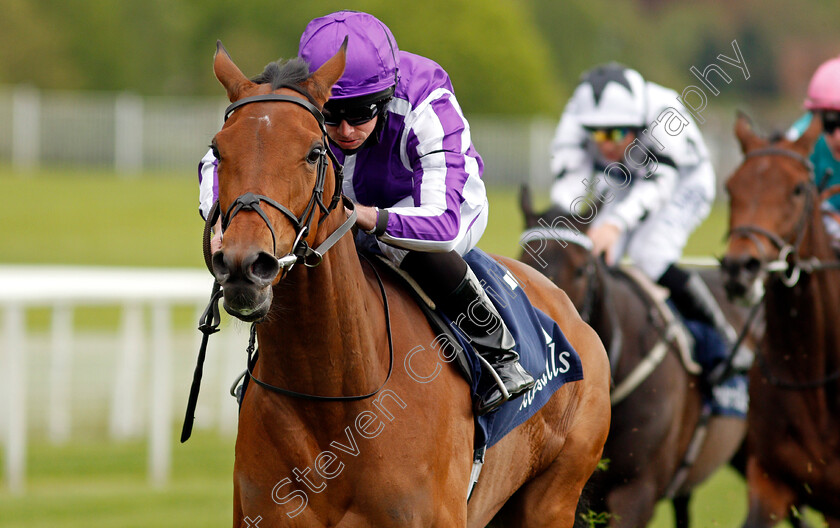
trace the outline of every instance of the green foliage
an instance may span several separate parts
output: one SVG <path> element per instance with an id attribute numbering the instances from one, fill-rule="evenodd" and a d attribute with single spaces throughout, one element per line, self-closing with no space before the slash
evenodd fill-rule
<path id="1" fill-rule="evenodd" d="M 703 68 L 722 53 L 731 55 L 731 41 L 737 39 L 751 70 L 751 82 L 731 84 L 722 97 L 773 99 L 783 95 L 799 99 L 808 79 L 788 79 L 788 70 L 803 77 L 840 47 L 840 38 L 834 30 L 840 23 L 840 5 L 822 0 L 745 0 L 741 2 L 694 1 L 530 0 L 428 0 L 410 4 L 381 0 L 286 2 L 267 0 L 0 0 L 0 84 L 28 83 L 50 89 L 126 90 L 144 94 L 221 95 L 210 66 L 217 38 L 222 40 L 246 76 L 259 73 L 268 61 L 296 56 L 299 37 L 308 21 L 341 8 L 372 12 L 392 28 L 400 48 L 436 59 L 449 72 L 466 113 L 557 116 L 582 72 L 599 63 L 615 60 L 636 68 L 650 79 L 678 90 L 696 82 L 688 67 Z"/>
<path id="2" fill-rule="evenodd" d="M 582 519 L 586 522 L 589 528 L 595 528 L 600 525 L 607 525 L 609 521 L 613 516 L 607 512 L 599 512 L 597 513 L 589 509 L 586 513 L 579 514 Z"/>

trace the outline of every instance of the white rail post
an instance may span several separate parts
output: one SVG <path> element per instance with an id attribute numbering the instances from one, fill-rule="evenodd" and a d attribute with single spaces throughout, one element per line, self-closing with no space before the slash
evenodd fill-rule
<path id="1" fill-rule="evenodd" d="M 168 480 L 171 462 L 172 420 L 172 371 L 170 306 L 157 300 L 152 305 L 151 377 L 149 385 L 150 392 L 149 463 L 149 477 L 152 485 L 159 488 L 164 486 Z"/>
<path id="2" fill-rule="evenodd" d="M 26 448 L 26 401 L 25 324 L 24 309 L 18 304 L 7 304 L 4 311 L 5 359 L 6 412 L 7 419 L 5 445 L 5 477 L 10 491 L 15 494 L 23 493 L 25 482 Z"/>
<path id="3" fill-rule="evenodd" d="M 115 169 L 122 175 L 136 175 L 141 171 L 143 164 L 143 101 L 139 96 L 129 93 L 122 93 L 115 98 Z"/>
<path id="4" fill-rule="evenodd" d="M 73 310 L 67 303 L 58 303 L 53 307 L 51 339 L 51 357 L 49 381 L 48 435 L 51 442 L 57 444 L 65 443 L 69 437 L 71 427 L 70 396 L 72 346 L 73 340 Z"/>
<path id="5" fill-rule="evenodd" d="M 551 186 L 553 175 L 549 174 L 549 163 L 547 158 L 549 155 L 551 136 L 553 130 L 552 125 L 543 118 L 536 118 L 531 118 L 529 126 L 528 161 L 528 182 L 533 193 L 535 189 L 541 190 Z"/>
<path id="6" fill-rule="evenodd" d="M 138 413 L 137 397 L 139 389 L 142 370 L 142 359 L 144 347 L 143 307 L 135 302 L 124 304 L 121 323 L 122 349 L 114 380 L 113 395 L 110 422 L 110 433 L 113 438 L 124 439 L 136 435 L 140 430 L 140 421 Z"/>
<path id="7" fill-rule="evenodd" d="M 12 164 L 17 169 L 27 170 L 36 168 L 39 164 L 41 136 L 40 131 L 40 95 L 38 90 L 31 86 L 22 85 L 14 88 L 12 104 L 13 105 L 12 116 Z"/>

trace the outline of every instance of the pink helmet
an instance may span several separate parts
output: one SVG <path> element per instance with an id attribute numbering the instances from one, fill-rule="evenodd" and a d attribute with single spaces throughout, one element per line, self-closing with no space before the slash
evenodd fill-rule
<path id="1" fill-rule="evenodd" d="M 840 111 L 840 55 L 827 61 L 820 65 L 812 77 L 808 86 L 807 97 L 804 103 L 804 107 L 809 110 L 836 110 Z"/>

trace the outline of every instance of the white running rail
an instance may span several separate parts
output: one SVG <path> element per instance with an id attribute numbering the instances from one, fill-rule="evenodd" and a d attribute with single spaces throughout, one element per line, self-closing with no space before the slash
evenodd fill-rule
<path id="1" fill-rule="evenodd" d="M 172 307 L 182 305 L 194 306 L 198 315 L 208 301 L 212 283 L 209 273 L 203 270 L 44 266 L 0 266 L 0 410 L 0 431 L 4 447 L 4 478 L 12 493 L 21 493 L 25 486 L 27 434 L 27 392 L 35 386 L 46 393 L 48 438 L 55 443 L 66 440 L 70 430 L 70 379 L 74 336 L 73 309 L 80 306 L 113 306 L 123 311 L 115 371 L 108 373 L 113 383 L 109 427 L 112 437 L 123 438 L 139 432 L 137 409 L 144 406 L 136 400 L 141 379 L 138 374 L 144 361 L 148 362 L 149 382 L 147 409 L 149 454 L 148 475 L 152 486 L 162 486 L 167 481 L 170 469 L 173 426 L 181 417 L 172 415 L 176 403 L 173 399 L 173 382 L 189 386 L 192 371 L 178 373 L 178 379 L 173 381 Z M 42 374 L 38 380 L 28 379 L 27 360 L 28 337 L 26 311 L 32 308 L 49 308 L 52 314 L 47 364 L 37 370 Z M 190 350 L 179 350 L 178 359 L 187 362 L 186 355 L 193 359 L 197 351 L 190 340 Z M 147 310 L 151 313 L 148 337 L 143 315 Z M 225 372 L 222 384 L 229 384 L 235 372 Z M 235 403 L 231 400 L 224 407 L 235 416 Z M 227 359 L 226 369 L 237 368 Z M 213 387 L 212 392 L 217 392 L 222 387 Z M 242 353 L 240 367 L 245 363 Z M 148 343 L 149 353 L 143 354 Z"/>

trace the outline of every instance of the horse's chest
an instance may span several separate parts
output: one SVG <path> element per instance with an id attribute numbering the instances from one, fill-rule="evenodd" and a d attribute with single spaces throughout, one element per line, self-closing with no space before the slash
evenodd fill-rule
<path id="1" fill-rule="evenodd" d="M 345 440 L 338 445 L 319 451 L 292 446 L 277 450 L 272 462 L 266 461 L 262 467 L 251 464 L 236 476 L 244 512 L 252 517 L 259 515 L 266 519 L 274 518 L 273 526 L 339 527 L 344 528 L 369 527 L 420 527 L 435 526 L 441 509 L 435 497 L 429 471 L 423 471 L 422 465 L 396 453 L 382 453 L 368 445 L 354 444 Z M 267 472 L 266 466 L 274 466 Z"/>
<path id="2" fill-rule="evenodd" d="M 377 527 L 422 527 L 435 526 L 437 514 L 430 496 L 405 482 L 383 475 L 347 475 L 330 480 L 320 480 L 312 473 L 304 470 L 292 473 L 297 476 L 292 479 L 279 481 L 270 492 L 271 501 L 255 501 L 244 506 L 245 513 L 253 518 L 257 515 L 273 520 L 268 525 L 315 528 L 322 527 L 348 528 Z"/>

